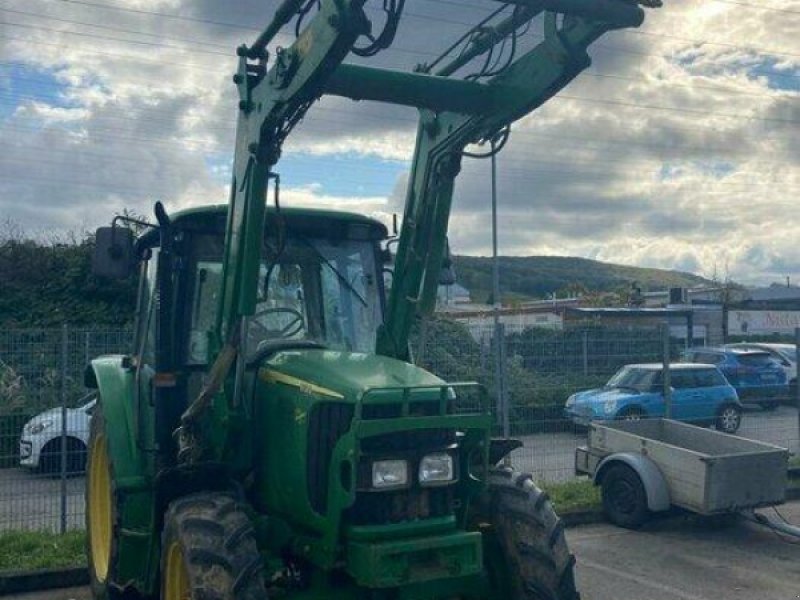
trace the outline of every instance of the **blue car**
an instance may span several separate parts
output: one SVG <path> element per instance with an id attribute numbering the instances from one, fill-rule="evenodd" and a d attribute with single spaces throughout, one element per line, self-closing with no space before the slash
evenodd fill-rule
<path id="1" fill-rule="evenodd" d="M 789 397 L 789 390 L 786 372 L 781 365 L 766 351 L 740 347 L 706 348 L 692 348 L 684 352 L 683 361 L 691 363 L 715 364 L 735 389 L 741 401 L 760 405 L 767 410 L 775 409 L 783 399 Z"/>
<path id="2" fill-rule="evenodd" d="M 622 420 L 635 420 L 665 416 L 665 401 L 663 391 L 663 364 L 633 364 L 622 367 L 608 382 L 604 387 L 576 393 L 568 398 L 565 409 L 565 416 L 578 426 L 586 426 L 593 421 Z M 736 391 L 717 368 L 711 365 L 679 363 L 669 366 L 673 419 L 709 426 L 714 424 L 718 430 L 731 434 L 735 433 L 741 424 L 742 408 Z"/>

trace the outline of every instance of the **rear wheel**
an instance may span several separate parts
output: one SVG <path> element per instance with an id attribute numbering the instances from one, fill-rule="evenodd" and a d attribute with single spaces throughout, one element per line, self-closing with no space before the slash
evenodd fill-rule
<path id="1" fill-rule="evenodd" d="M 742 414 L 741 409 L 733 405 L 726 405 L 721 408 L 716 420 L 716 430 L 729 434 L 735 434 L 738 430 L 741 424 Z"/>
<path id="2" fill-rule="evenodd" d="M 609 467 L 607 472 L 602 476 L 602 502 L 604 511 L 611 522 L 621 527 L 635 529 L 643 525 L 650 517 L 645 490 L 641 480 L 636 472 L 628 466 L 621 464 L 617 464 Z"/>
<path id="3" fill-rule="evenodd" d="M 263 562 L 256 546 L 254 529 L 249 519 L 232 495 L 217 492 L 195 494 L 175 500 L 167 511 L 162 541 L 161 582 L 162 600 L 266 600 L 267 596 L 262 572 Z"/>
<path id="4" fill-rule="evenodd" d="M 574 558 L 569 552 L 564 534 L 564 526 L 554 511 L 545 493 L 534 484 L 530 475 L 517 473 L 509 469 L 496 469 L 490 473 L 489 488 L 472 518 L 472 522 L 483 534 L 487 573 L 493 593 L 491 597 L 506 600 L 579 600 L 574 578 Z"/>

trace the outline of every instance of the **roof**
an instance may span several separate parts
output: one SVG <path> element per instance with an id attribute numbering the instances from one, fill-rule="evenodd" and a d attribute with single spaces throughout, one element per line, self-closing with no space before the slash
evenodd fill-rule
<path id="1" fill-rule="evenodd" d="M 567 314 L 575 314 L 614 317 L 657 317 L 680 316 L 686 317 L 694 313 L 691 309 L 648 308 L 608 308 L 568 307 L 566 310 Z"/>
<path id="2" fill-rule="evenodd" d="M 287 217 L 308 216 L 313 216 L 325 218 L 331 218 L 367 224 L 386 229 L 385 225 L 379 221 L 361 214 L 350 212 L 301 207 L 282 206 L 280 210 L 281 214 Z M 189 217 L 200 217 L 207 216 L 212 217 L 227 216 L 228 204 L 218 204 L 189 208 L 175 212 L 170 218 L 174 222 L 180 222 Z M 267 214 L 275 214 L 275 206 L 267 206 Z"/>
<path id="3" fill-rule="evenodd" d="M 388 236 L 388 231 L 385 225 L 377 220 L 357 213 L 301 207 L 282 207 L 280 209 L 280 215 L 285 218 L 290 227 L 300 222 L 325 222 L 329 224 L 335 221 L 368 226 L 378 233 L 377 237 L 384 238 Z M 169 215 L 171 221 L 174 225 L 185 226 L 196 223 L 200 226 L 224 226 L 227 218 L 228 204 L 218 204 L 181 210 Z M 157 243 L 158 235 L 158 229 L 151 229 L 140 238 L 140 243 L 145 246 Z M 267 218 L 278 214 L 274 206 L 267 206 L 266 211 Z M 336 225 L 333 230 L 340 231 L 340 226 Z"/>
<path id="4" fill-rule="evenodd" d="M 687 351 L 702 352 L 731 353 L 738 355 L 752 355 L 767 354 L 767 352 L 763 350 L 758 350 L 741 347 L 695 347 L 690 349 Z"/>
<path id="5" fill-rule="evenodd" d="M 707 369 L 714 366 L 713 365 L 698 363 L 671 363 L 669 367 L 670 371 L 679 370 L 690 370 Z M 663 363 L 640 363 L 638 364 L 629 364 L 624 367 L 631 367 L 649 370 L 659 370 L 663 369 Z"/>
<path id="6" fill-rule="evenodd" d="M 796 347 L 795 344 L 783 343 L 752 342 L 751 342 L 737 342 L 726 346 L 730 348 L 766 348 L 774 350 L 780 350 L 795 351 Z"/>
<path id="7" fill-rule="evenodd" d="M 800 300 L 800 287 L 794 286 L 774 285 L 764 288 L 752 288 L 747 290 L 749 299 L 753 301 L 788 300 Z"/>

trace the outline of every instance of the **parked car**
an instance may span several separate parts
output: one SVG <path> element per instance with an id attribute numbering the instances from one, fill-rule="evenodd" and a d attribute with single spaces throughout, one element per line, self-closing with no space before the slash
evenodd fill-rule
<path id="1" fill-rule="evenodd" d="M 737 348 L 768 352 L 772 358 L 778 362 L 782 367 L 787 376 L 789 386 L 793 389 L 797 383 L 797 348 L 795 344 L 770 343 L 754 342 L 743 342 L 725 345 L 729 348 Z"/>
<path id="2" fill-rule="evenodd" d="M 62 460 L 62 408 L 58 407 L 41 413 L 30 420 L 23 427 L 19 445 L 21 467 L 38 470 L 45 473 L 56 473 L 61 470 Z M 91 416 L 96 403 L 95 395 L 91 394 L 82 399 L 85 403 L 76 408 L 66 410 L 66 462 L 67 472 L 71 474 L 85 471 Z"/>
<path id="3" fill-rule="evenodd" d="M 693 348 L 684 352 L 683 358 L 685 362 L 716 365 L 736 390 L 741 401 L 758 404 L 767 410 L 773 410 L 779 405 L 780 401 L 789 395 L 788 379 L 781 365 L 771 357 L 770 353 L 762 350 L 753 350 L 745 348 L 713 347 Z"/>
<path id="4" fill-rule="evenodd" d="M 647 364 L 631 364 L 623 367 L 601 388 L 579 392 L 569 397 L 565 407 L 565 416 L 576 424 L 584 427 L 593 421 L 624 420 L 640 420 L 644 418 L 664 417 L 666 404 L 663 392 L 663 365 L 659 363 Z M 670 381 L 673 419 L 709 426 L 714 424 L 718 430 L 731 434 L 736 432 L 741 424 L 742 410 L 736 391 L 717 368 L 711 365 L 677 363 L 670 365 Z"/>

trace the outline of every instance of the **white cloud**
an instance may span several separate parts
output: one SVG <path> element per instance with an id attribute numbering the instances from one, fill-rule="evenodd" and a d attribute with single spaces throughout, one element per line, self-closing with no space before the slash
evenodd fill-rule
<path id="1" fill-rule="evenodd" d="M 798 18 L 791 13 L 756 9 L 712 0 L 686 0 L 652 12 L 641 31 L 609 33 L 593 49 L 594 66 L 557 98 L 515 126 L 512 141 L 500 157 L 501 248 L 513 254 L 571 254 L 630 264 L 683 268 L 706 274 L 725 263 L 735 279 L 765 281 L 800 275 L 792 202 L 800 188 L 800 56 L 796 41 Z M 227 196 L 219 159 L 233 149 L 236 91 L 229 78 L 236 66 L 232 50 L 268 21 L 277 3 L 170 0 L 115 0 L 114 5 L 134 12 L 31 0 L 10 0 L 3 7 L 63 19 L 10 15 L 8 20 L 35 28 L 4 27 L 0 50 L 3 60 L 23 65 L 0 82 L 0 93 L 13 109 L 0 123 L 0 133 L 7 142 L 0 157 L 0 211 L 28 227 L 71 229 L 99 224 L 124 206 L 145 213 L 156 198 L 176 207 L 223 201 Z M 321 168 L 303 181 L 285 182 L 285 203 L 360 210 L 383 217 L 399 209 L 404 181 L 385 183 L 396 188 L 387 198 L 327 192 L 323 173 L 339 173 L 343 154 L 395 160 L 409 158 L 415 135 L 415 111 L 327 97 L 314 108 L 286 145 L 285 152 L 317 156 Z M 472 0 L 460 10 L 431 0 L 412 0 L 394 48 L 372 64 L 410 69 L 464 29 L 458 22 L 474 22 L 494 4 Z M 455 200 L 451 232 L 455 252 L 488 252 L 490 240 L 488 162 L 465 161 Z M 799 0 L 786 0 L 779 8 L 800 11 Z M 346 174 L 357 190 L 360 173 L 356 169 Z M 191 20 L 171 19 L 162 14 L 180 14 Z M 212 23 L 242 24 L 240 29 Z"/>

